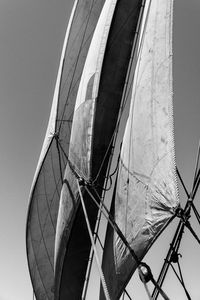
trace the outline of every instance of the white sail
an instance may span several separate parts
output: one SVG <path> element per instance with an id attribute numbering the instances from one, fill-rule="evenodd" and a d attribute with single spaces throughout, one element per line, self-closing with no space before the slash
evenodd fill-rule
<path id="1" fill-rule="evenodd" d="M 66 158 L 57 141 L 58 137 L 63 150 L 68 153 L 69 144 L 74 107 L 79 83 L 85 60 L 95 27 L 104 2 L 104 0 L 100 0 L 95 2 L 93 0 L 77 1 L 75 0 L 68 26 L 62 52 L 50 117 L 46 135 L 32 185 L 28 211 L 26 233 L 26 245 L 29 270 L 35 296 L 37 300 L 47 299 L 54 300 L 54 272 L 53 268 L 54 260 L 54 246 L 57 217 L 61 187 L 62 187 L 62 176 L 67 162 Z"/>
<path id="2" fill-rule="evenodd" d="M 132 46 L 135 38 L 137 25 L 141 7 L 142 0 L 126 0 L 122 1 L 112 0 L 107 0 L 101 14 L 90 46 L 80 82 L 74 113 L 70 143 L 69 156 L 69 162 L 65 170 L 63 187 L 61 194 L 56 232 L 55 251 L 55 295 L 56 299 L 80 299 L 84 283 L 91 245 L 82 209 L 79 205 L 80 201 L 77 184 L 77 177 L 82 178 L 88 183 L 90 191 L 95 185 L 98 196 L 101 197 L 103 192 L 103 187 L 109 162 L 111 147 L 116 128 L 125 82 L 131 54 Z M 92 230 L 94 230 L 98 209 L 86 192 L 84 194 L 84 199 L 88 216 Z M 121 47 L 122 43 L 126 47 Z"/>
<path id="3" fill-rule="evenodd" d="M 92 152 L 94 134 L 93 130 L 94 124 L 94 118 L 99 88 L 99 84 L 103 62 L 109 32 L 117 0 L 106 1 L 99 19 L 87 56 L 81 79 L 78 92 L 75 106 L 74 121 L 72 127 L 72 131 L 70 143 L 70 159 L 73 163 L 79 175 L 89 181 L 91 177 L 91 170 L 92 166 L 91 162 L 93 153 Z"/>
<path id="4" fill-rule="evenodd" d="M 142 259 L 158 235 L 174 215 L 179 202 L 177 188 L 173 130 L 172 99 L 173 95 L 172 86 L 172 26 L 173 0 L 151 0 L 148 8 L 140 43 L 138 60 L 134 79 L 130 111 L 122 146 L 115 200 L 113 207 L 116 222 L 139 259 Z M 117 299 L 137 266 L 125 245 L 115 232 L 113 237 L 109 229 L 106 242 L 103 265 L 113 299 Z"/>

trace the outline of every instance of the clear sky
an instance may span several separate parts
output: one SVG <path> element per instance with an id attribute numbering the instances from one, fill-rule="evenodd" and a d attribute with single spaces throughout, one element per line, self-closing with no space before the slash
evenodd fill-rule
<path id="1" fill-rule="evenodd" d="M 1 139 L 0 156 L 1 167 L 0 172 L 0 235 L 1 239 L 0 256 L 0 300 L 32 300 L 31 284 L 28 272 L 25 248 L 25 229 L 29 192 L 45 134 L 52 101 L 54 88 L 65 31 L 73 0 L 0 0 L 0 135 Z M 200 61 L 199 57 L 200 49 L 199 31 L 200 27 L 200 0 L 175 0 L 174 29 L 174 98 L 175 136 L 177 163 L 188 188 L 191 184 L 196 151 L 200 134 L 200 121 L 199 117 L 200 107 Z M 195 262 L 192 270 L 189 269 L 190 260 L 197 258 L 198 245 L 189 237 L 184 244 L 188 255 L 186 267 L 188 271 L 188 286 L 192 283 L 193 300 L 200 300 L 200 290 L 198 286 L 199 278 L 194 270 Z M 183 299 L 181 296 L 173 299 Z"/>

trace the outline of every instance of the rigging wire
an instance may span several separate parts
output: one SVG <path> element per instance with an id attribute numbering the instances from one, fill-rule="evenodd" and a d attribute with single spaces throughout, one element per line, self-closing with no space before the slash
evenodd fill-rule
<path id="1" fill-rule="evenodd" d="M 75 177 L 77 179 L 81 178 L 80 177 L 76 170 L 75 169 L 75 168 L 72 163 L 65 151 L 60 141 L 59 136 L 60 135 L 55 135 L 56 140 L 57 138 L 58 144 L 59 145 L 61 150 L 65 157 L 70 168 L 70 169 Z"/>
<path id="2" fill-rule="evenodd" d="M 73 166 L 72 169 L 74 169 Z M 69 163 L 69 160 L 68 161 Z"/>
<path id="3" fill-rule="evenodd" d="M 70 162 L 68 158 L 67 156 L 67 159 L 70 166 L 70 168 L 74 174 L 74 170 L 75 172 L 73 165 L 72 167 L 72 163 L 71 165 Z M 78 175 L 77 173 L 73 175 L 77 176 L 76 177 L 77 179 Z M 109 146 L 107 150 L 108 152 L 109 150 Z M 104 162 L 105 161 L 103 161 L 102 166 Z M 109 143 L 112 143 L 112 139 L 111 142 Z M 61 146 L 61 145 L 60 144 L 60 146 Z M 64 149 L 63 148 L 63 150 L 64 150 Z M 106 154 L 107 154 L 107 153 L 106 152 Z M 105 158 L 104 157 L 104 159 L 105 159 Z M 111 180 L 111 177 L 110 178 Z"/>
<path id="4" fill-rule="evenodd" d="M 145 267 L 148 270 L 149 274 L 149 279 L 159 291 L 165 300 L 169 300 L 169 297 L 168 297 L 157 283 L 153 277 L 150 267 L 145 263 L 141 262 L 137 256 L 135 252 L 131 247 L 123 234 L 105 205 L 101 200 L 95 188 L 95 187 L 92 186 L 93 191 L 95 192 L 97 196 L 100 203 L 102 203 L 102 207 L 104 208 L 105 212 L 102 209 L 102 213 L 106 218 L 107 220 L 114 230 L 118 235 L 121 239 L 129 251 L 132 257 L 135 261 L 144 285 L 148 295 L 149 295 L 149 293 L 148 288 L 145 284 L 144 282 L 146 282 L 144 275 L 141 269 Z M 99 209 L 100 209 L 100 205 L 95 198 L 88 188 L 86 184 L 85 186 L 85 189 Z M 150 298 L 149 298 L 150 300 L 152 299 Z"/>
<path id="5" fill-rule="evenodd" d="M 129 299 L 130 300 L 132 300 L 131 296 L 129 294 L 125 288 L 124 292 L 124 296 L 126 294 Z"/>
<path id="6" fill-rule="evenodd" d="M 195 215 L 200 226 L 200 216 L 193 202 L 192 201 L 191 205 Z"/>
<path id="7" fill-rule="evenodd" d="M 191 298 L 186 288 L 183 277 L 180 265 L 179 260 L 177 261 L 179 262 L 177 262 L 180 275 L 182 284 L 186 294 L 189 300 L 191 300 Z"/>
<path id="8" fill-rule="evenodd" d="M 189 300 L 191 300 L 191 298 L 187 290 L 183 279 L 182 272 L 181 270 L 179 261 L 177 261 L 179 272 L 180 275 L 178 275 L 177 271 L 176 271 L 174 266 L 173 266 L 171 262 L 169 262 L 170 265 L 175 274 L 182 286 L 185 292 L 188 299 Z"/>
<path id="9" fill-rule="evenodd" d="M 86 222 L 90 238 L 91 242 L 95 257 L 97 265 L 101 280 L 105 296 L 106 300 L 111 300 L 111 298 L 110 298 L 106 283 L 103 272 L 101 268 L 101 267 L 97 252 L 96 245 L 95 245 L 92 233 L 89 221 L 83 197 L 80 186 L 80 180 L 77 179 L 77 184 L 79 193 L 82 206 L 85 217 Z"/>
<path id="10" fill-rule="evenodd" d="M 180 219 L 179 223 L 178 225 L 168 252 L 163 265 L 157 281 L 160 287 L 163 283 L 169 267 L 169 262 L 173 261 L 172 256 L 174 253 L 178 253 L 178 252 L 184 231 L 185 226 L 187 227 L 198 242 L 200 245 L 200 241 L 194 230 L 192 228 L 188 220 L 190 217 L 190 213 L 193 201 L 194 200 L 189 197 L 186 204 L 184 209 L 178 208 L 176 214 Z M 155 287 L 152 294 L 153 299 L 156 300 L 158 296 L 159 292 Z M 185 292 L 189 294 L 184 288 Z"/>
<path id="11" fill-rule="evenodd" d="M 84 300 L 86 297 L 86 295 L 88 287 L 89 281 L 89 277 L 91 273 L 92 264 L 94 253 L 93 249 L 92 248 L 90 254 L 89 259 L 88 266 L 85 279 L 85 285 L 83 290 L 82 299 Z M 98 233 L 100 225 L 100 224 L 102 213 L 100 208 L 98 211 L 97 219 L 94 232 L 94 240 L 95 244 L 98 236 Z M 102 201 L 104 201 L 105 197 L 105 189 L 102 196 Z M 102 246 L 100 242 L 100 247 L 101 245 L 103 250 L 103 244 Z M 108 178 L 106 178 L 106 182 L 108 181 Z M 111 158 L 109 163 L 110 164 L 111 164 Z M 110 166 L 107 168 L 109 169 Z M 105 183 L 106 186 L 107 183 Z"/>
<path id="12" fill-rule="evenodd" d="M 188 199 L 190 198 L 189 192 L 188 191 L 184 183 L 182 178 L 178 169 L 178 167 L 176 167 L 176 172 L 181 183 L 186 194 Z"/>
<path id="13" fill-rule="evenodd" d="M 186 220 L 185 225 L 190 231 L 199 244 L 200 246 L 200 240 L 192 227 L 189 221 L 187 221 Z"/>
<path id="14" fill-rule="evenodd" d="M 200 169 L 199 169 L 196 179 L 196 181 L 195 181 L 193 189 L 192 188 L 191 198 L 194 199 L 196 195 L 200 182 Z"/>
<path id="15" fill-rule="evenodd" d="M 89 277 L 91 272 L 92 264 L 94 253 L 92 249 L 91 250 L 91 251 L 89 259 L 88 267 L 85 282 L 86 280 L 86 283 L 84 289 L 83 296 L 83 300 L 85 299 L 89 282 Z M 97 219 L 94 232 L 95 236 L 95 240 L 94 238 L 95 243 L 98 236 L 99 226 L 100 228 L 100 223 L 102 215 L 102 205 L 100 202 L 101 207 L 98 211 Z M 109 174 L 110 169 L 111 167 L 113 155 L 113 151 L 112 150 L 109 159 L 107 171 L 107 174 Z M 106 189 L 103 189 L 103 192 L 101 198 L 102 198 L 102 202 L 104 202 L 106 193 Z M 105 188 L 107 185 L 109 177 L 108 175 L 105 178 Z M 103 251 L 103 246 L 100 242 L 100 245 Z M 115 171 L 110 175 L 111 176 L 113 176 L 115 172 Z M 116 171 L 117 169 L 119 167 L 116 167 Z M 114 149 L 114 147 L 111 148 Z"/>
<path id="16" fill-rule="evenodd" d="M 193 183 L 193 189 L 194 187 L 196 182 L 198 171 L 199 162 L 200 154 L 200 139 L 199 141 L 198 148 L 197 152 L 195 168 L 194 176 Z"/>
<path id="17" fill-rule="evenodd" d="M 133 249 L 130 246 L 123 234 L 114 220 L 112 216 L 106 206 L 102 201 L 99 196 L 95 188 L 93 187 L 92 187 L 94 192 L 95 192 L 97 197 L 98 197 L 99 202 L 101 203 L 103 208 L 105 211 L 105 213 L 102 209 L 102 213 L 105 217 L 109 223 L 112 227 L 117 233 L 127 247 L 131 253 L 133 257 L 136 262 L 137 266 L 139 266 L 140 262 L 140 261 L 137 256 Z M 86 184 L 85 189 L 90 196 L 91 198 L 98 207 L 101 210 L 100 205 L 90 191 Z"/>

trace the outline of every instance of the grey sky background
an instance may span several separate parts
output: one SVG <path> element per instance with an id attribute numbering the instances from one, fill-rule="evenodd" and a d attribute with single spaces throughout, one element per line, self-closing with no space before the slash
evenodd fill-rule
<path id="1" fill-rule="evenodd" d="M 45 134 L 49 116 L 62 46 L 68 19 L 71 9 L 73 0 L 0 0 L 0 136 L 1 140 L 0 153 L 0 235 L 1 239 L 0 254 L 0 300 L 27 300 L 32 299 L 32 290 L 28 271 L 25 247 L 25 229 L 29 192 Z M 197 147 L 200 136 L 200 122 L 199 118 L 200 106 L 199 94 L 200 90 L 200 62 L 199 58 L 200 48 L 199 34 L 200 28 L 200 0 L 175 0 L 174 23 L 174 105 L 176 154 L 178 166 L 187 186 L 191 185 Z M 192 272 L 189 277 L 194 276 L 193 299 L 200 300 L 200 294 L 198 285 L 199 279 L 196 273 Z M 193 257 L 197 257 L 198 245 L 188 240 L 186 247 Z"/>

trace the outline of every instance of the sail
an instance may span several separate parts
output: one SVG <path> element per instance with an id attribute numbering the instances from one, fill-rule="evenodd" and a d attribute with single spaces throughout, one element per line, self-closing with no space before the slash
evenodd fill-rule
<path id="1" fill-rule="evenodd" d="M 146 9 L 146 16 L 138 52 L 138 59 L 134 79 L 129 117 L 126 126 L 121 152 L 118 179 L 112 206 L 112 213 L 116 222 L 139 259 L 142 259 L 159 234 L 163 230 L 175 213 L 176 209 L 179 204 L 176 179 L 172 108 L 172 26 L 173 0 L 150 0 Z M 111 299 L 118 299 L 137 266 L 130 253 L 119 237 L 109 226 L 104 247 L 103 268 Z M 103 292 L 99 299 L 104 299 Z"/>
<path id="2" fill-rule="evenodd" d="M 91 182 L 96 188 L 97 195 L 101 196 L 107 169 L 111 147 L 114 135 L 124 87 L 125 80 L 128 68 L 142 2 L 141 0 L 125 0 L 121 1 L 113 0 L 107 0 L 105 4 L 100 17 L 90 46 L 79 86 L 73 120 L 69 154 L 69 163 L 66 168 L 60 203 L 56 233 L 55 252 L 55 295 L 56 299 L 81 299 L 91 245 L 83 213 L 79 204 L 80 200 L 78 193 L 77 177 L 83 178 L 88 184 L 89 190 Z M 83 188 L 84 199 L 92 231 L 95 225 L 98 209 L 87 194 Z"/>
<path id="3" fill-rule="evenodd" d="M 60 193 L 62 186 L 62 177 L 67 161 L 65 155 L 68 151 L 73 113 L 78 87 L 80 80 L 87 53 L 96 24 L 105 0 L 87 0 L 81 1 L 75 0 L 64 43 L 56 85 L 49 123 L 46 135 L 41 153 L 31 189 L 27 219 L 26 234 L 26 244 L 29 269 L 35 296 L 37 300 L 41 300 L 45 299 L 54 300 L 54 272 L 53 268 L 54 260 L 54 251 L 55 235 Z M 62 145 L 62 152 L 60 145 Z"/>

